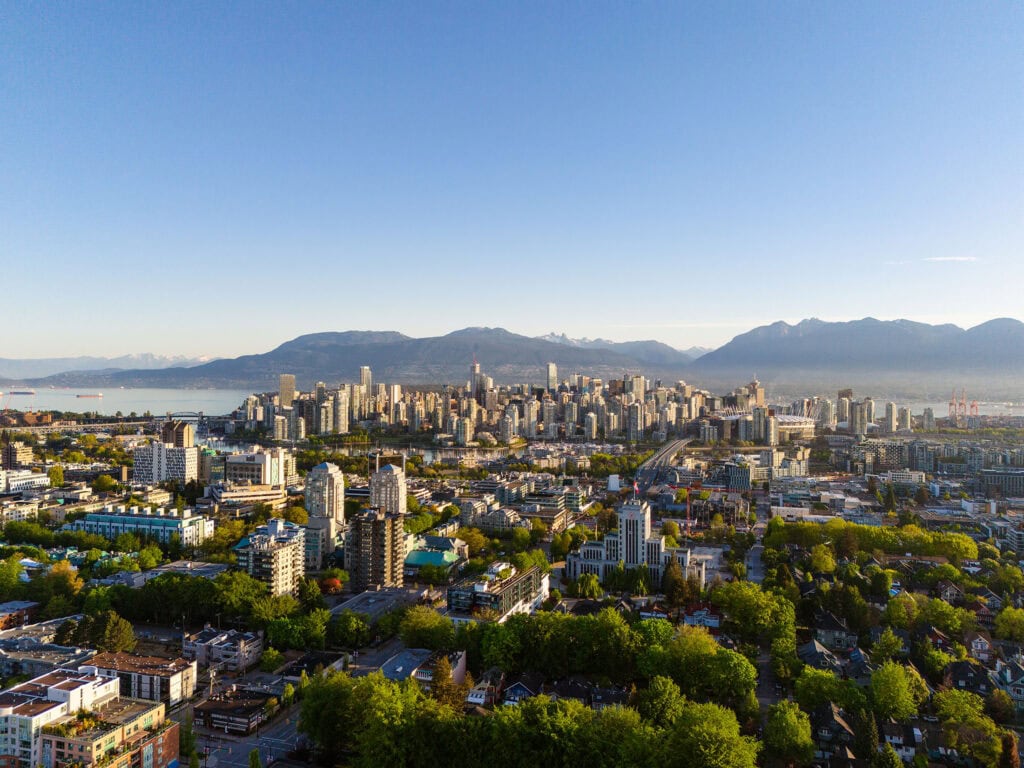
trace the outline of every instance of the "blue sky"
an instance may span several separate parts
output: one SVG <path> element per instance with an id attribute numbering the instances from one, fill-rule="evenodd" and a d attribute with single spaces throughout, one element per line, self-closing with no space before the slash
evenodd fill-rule
<path id="1" fill-rule="evenodd" d="M 6 285 L 0 357 L 140 353 L 232 355 L 264 351 L 303 332 L 389 328 L 420 337 L 471 325 L 502 326 L 531 336 L 551 331 L 616 339 L 656 338 L 676 346 L 717 345 L 754 326 L 781 319 L 895 317 L 970 325 L 997 316 L 1024 317 L 1024 3 L 700 3 L 2 3 L 0 9 L 0 280 Z"/>

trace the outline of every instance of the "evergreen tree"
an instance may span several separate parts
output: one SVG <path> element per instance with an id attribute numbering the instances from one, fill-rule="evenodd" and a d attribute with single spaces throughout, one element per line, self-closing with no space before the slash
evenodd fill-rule
<path id="1" fill-rule="evenodd" d="M 666 598 L 668 605 L 676 611 L 678 619 L 678 611 L 684 607 L 687 595 L 687 587 L 685 578 L 679 563 L 673 558 L 666 567 L 662 579 L 662 591 Z"/>
<path id="2" fill-rule="evenodd" d="M 871 768 L 903 768 L 903 763 L 898 754 L 890 744 L 886 743 L 882 751 L 877 753 L 873 758 L 871 762 Z"/>
<path id="3" fill-rule="evenodd" d="M 196 742 L 193 724 L 193 717 L 189 713 L 180 724 L 179 735 L 179 753 L 182 755 L 190 755 L 196 752 Z"/>
<path id="4" fill-rule="evenodd" d="M 874 756 L 877 752 L 879 740 L 879 734 L 875 717 L 869 710 L 861 708 L 854 715 L 851 725 L 853 726 L 854 734 L 853 750 L 856 756 L 861 759 L 868 759 Z"/>
<path id="5" fill-rule="evenodd" d="M 1016 733 L 1008 730 L 1004 732 L 1001 738 L 1001 752 L 999 760 L 999 768 L 1020 768 L 1021 764 L 1019 754 L 1018 741 Z"/>

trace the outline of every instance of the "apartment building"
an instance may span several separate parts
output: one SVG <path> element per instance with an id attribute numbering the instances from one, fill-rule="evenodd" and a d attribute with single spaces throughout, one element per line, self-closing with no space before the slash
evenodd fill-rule
<path id="1" fill-rule="evenodd" d="M 279 518 L 273 518 L 265 525 L 259 527 L 251 534 L 245 537 L 234 547 L 237 566 L 268 586 L 271 595 L 297 595 L 299 582 L 305 574 L 305 533 L 302 527 Z"/>
<path id="2" fill-rule="evenodd" d="M 258 662 L 264 648 L 262 637 L 257 633 L 232 630 L 222 631 L 208 626 L 199 632 L 186 636 L 183 641 L 183 654 L 186 658 L 194 660 L 201 667 L 216 667 L 228 671 L 244 671 Z"/>
<path id="3" fill-rule="evenodd" d="M 170 659 L 121 653 L 104 652 L 93 657 L 83 669 L 95 669 L 98 675 L 108 678 L 116 678 L 119 682 L 120 696 L 162 702 L 170 707 L 191 698 L 195 692 L 197 676 L 197 662 L 183 659 Z"/>
<path id="4" fill-rule="evenodd" d="M 185 547 L 196 547 L 214 533 L 214 521 L 201 515 L 195 515 L 189 508 L 179 512 L 172 509 L 141 509 L 137 507 L 107 506 L 103 512 L 89 513 L 83 518 L 65 526 L 68 530 L 78 530 L 100 535 L 112 540 L 122 533 L 130 532 L 168 544 L 175 535 Z"/>

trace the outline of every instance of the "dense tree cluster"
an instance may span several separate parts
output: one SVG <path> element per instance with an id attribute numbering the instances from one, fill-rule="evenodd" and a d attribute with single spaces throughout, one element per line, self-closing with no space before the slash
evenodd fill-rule
<path id="1" fill-rule="evenodd" d="M 778 548 L 785 544 L 796 544 L 810 549 L 817 545 L 828 544 L 841 555 L 851 555 L 858 551 L 897 554 L 909 553 L 915 555 L 944 556 L 954 563 L 978 558 L 978 546 L 968 535 L 960 533 L 927 531 L 915 525 L 906 525 L 898 527 L 869 526 L 850 523 L 838 518 L 823 525 L 812 523 L 786 523 L 778 517 L 770 521 L 763 541 L 767 547 Z"/>
<path id="2" fill-rule="evenodd" d="M 60 626 L 55 634 L 55 642 L 62 645 L 88 647 L 103 651 L 117 652 L 134 650 L 137 640 L 131 623 L 120 616 L 114 610 L 106 610 L 95 615 L 87 614 L 79 621 L 70 618 Z"/>
<path id="3" fill-rule="evenodd" d="M 360 678 L 334 673 L 312 681 L 303 698 L 299 729 L 311 737 L 330 761 L 360 768 L 384 765 L 435 768 L 438 754 L 445 754 L 445 764 L 455 768 L 485 765 L 500 768 L 534 765 L 564 766 L 582 764 L 599 768 L 672 768 L 755 768 L 759 746 L 753 738 L 742 735 L 734 712 L 718 705 L 693 703 L 678 694 L 650 720 L 631 707 L 614 707 L 597 712 L 572 700 L 551 701 L 546 695 L 530 699 L 515 707 L 501 707 L 489 717 L 468 716 L 439 699 L 426 696 L 412 680 L 397 684 L 376 674 Z"/>

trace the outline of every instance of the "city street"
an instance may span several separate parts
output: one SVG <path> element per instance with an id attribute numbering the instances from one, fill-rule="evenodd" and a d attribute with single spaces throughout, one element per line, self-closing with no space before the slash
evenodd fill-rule
<path id="1" fill-rule="evenodd" d="M 249 753 L 254 749 L 259 749 L 261 761 L 267 765 L 276 758 L 281 758 L 295 748 L 297 737 L 297 726 L 299 715 L 299 706 L 297 705 L 265 727 L 260 727 L 256 733 L 243 737 L 213 733 L 207 729 L 196 727 L 197 747 L 202 762 L 201 765 L 210 768 L 248 768 Z"/>
<path id="2" fill-rule="evenodd" d="M 762 554 L 764 550 L 764 545 L 759 542 L 751 547 L 746 556 L 747 578 L 751 582 L 759 584 L 763 582 L 765 575 L 764 566 L 762 560 Z"/>

